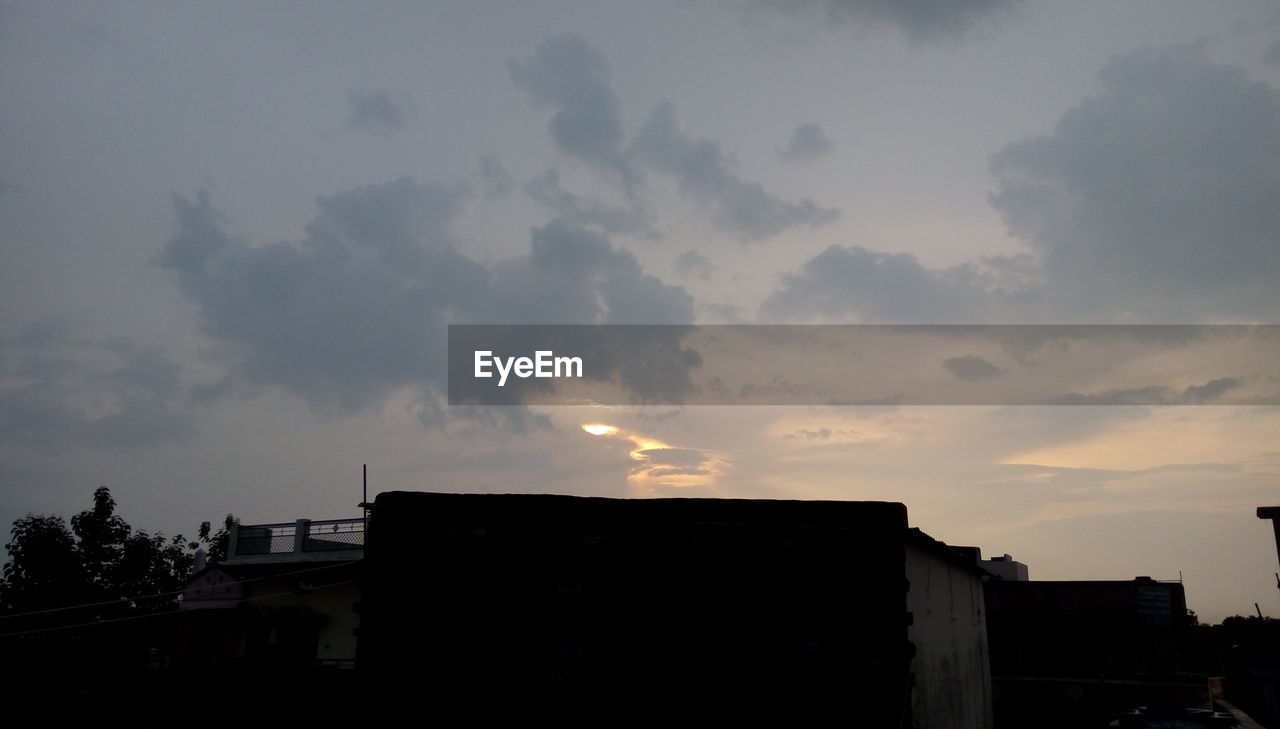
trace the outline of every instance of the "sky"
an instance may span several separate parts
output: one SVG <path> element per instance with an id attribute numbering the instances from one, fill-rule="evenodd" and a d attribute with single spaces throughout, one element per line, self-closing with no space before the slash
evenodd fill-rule
<path id="1" fill-rule="evenodd" d="M 231 512 L 247 523 L 358 516 L 361 464 L 370 464 L 370 490 L 889 500 L 906 503 L 911 523 L 938 539 L 1026 562 L 1033 579 L 1184 579 L 1189 605 L 1204 619 L 1280 610 L 1274 538 L 1254 508 L 1280 502 L 1280 410 L 1275 406 L 925 406 L 449 407 L 444 393 L 447 324 L 854 324 L 1280 324 L 1280 5 L 1273 1 L 813 0 L 549 1 L 536 3 L 0 2 L 0 522 L 34 513 L 73 515 L 107 484 L 131 525 L 174 535 Z"/>

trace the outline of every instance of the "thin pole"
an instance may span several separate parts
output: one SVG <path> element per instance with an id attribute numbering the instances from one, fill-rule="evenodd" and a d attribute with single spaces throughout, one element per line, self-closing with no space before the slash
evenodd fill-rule
<path id="1" fill-rule="evenodd" d="M 363 511 L 363 526 L 367 532 L 368 503 L 367 492 L 367 464 L 363 464 L 362 469 L 363 481 L 361 506 Z"/>

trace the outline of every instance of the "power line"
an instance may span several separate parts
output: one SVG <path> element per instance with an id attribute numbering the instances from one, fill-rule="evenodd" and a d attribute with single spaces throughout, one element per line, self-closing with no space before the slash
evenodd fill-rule
<path id="1" fill-rule="evenodd" d="M 187 587 L 176 590 L 143 596 L 127 597 L 122 597 L 107 601 L 92 603 L 87 603 L 14 613 L 0 616 L 0 621 L 13 618 L 31 616 L 86 608 L 115 605 L 176 595 L 184 593 Z M 339 563 L 272 575 L 236 581 L 236 584 L 245 584 L 264 580 L 281 578 L 339 567 L 350 563 Z"/>
<path id="2" fill-rule="evenodd" d="M 43 633 L 52 632 L 124 622 L 200 611 L 219 610 L 220 608 L 203 607 L 205 608 L 191 608 L 184 610 L 172 610 L 125 617 L 107 619 L 76 624 L 57 626 L 0 634 L 0 639 Z M 312 587 L 245 598 L 241 598 L 238 602 L 248 602 L 314 591 L 354 583 L 358 580 L 352 579 Z"/>

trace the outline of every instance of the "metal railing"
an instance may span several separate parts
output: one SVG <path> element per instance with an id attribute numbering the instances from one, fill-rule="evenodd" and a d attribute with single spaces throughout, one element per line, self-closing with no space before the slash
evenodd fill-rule
<path id="1" fill-rule="evenodd" d="M 297 530 L 297 523 L 287 523 L 251 525 L 239 525 L 237 529 L 237 537 L 233 555 L 227 556 L 239 556 L 293 553 Z"/>
<path id="2" fill-rule="evenodd" d="M 237 525 L 228 552 L 228 559 L 242 559 L 256 556 L 343 552 L 350 553 L 354 556 L 364 550 L 365 522 L 362 518 L 313 521 L 302 519 L 289 523 Z"/>
<path id="3" fill-rule="evenodd" d="M 302 551 L 332 551 L 356 549 L 362 549 L 364 545 L 365 529 L 364 519 L 341 519 L 337 520 L 323 520 L 310 522 L 310 527 L 302 546 Z"/>

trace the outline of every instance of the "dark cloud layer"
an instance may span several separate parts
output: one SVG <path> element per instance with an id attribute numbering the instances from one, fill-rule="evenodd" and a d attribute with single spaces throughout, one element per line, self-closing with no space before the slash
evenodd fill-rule
<path id="1" fill-rule="evenodd" d="M 237 381 L 283 388 L 319 409 L 340 413 L 380 407 L 394 391 L 408 386 L 420 394 L 423 420 L 438 420 L 445 375 L 445 326 L 449 323 L 679 323 L 692 319 L 692 299 L 682 290 L 645 273 L 630 253 L 612 246 L 607 237 L 559 219 L 532 231 L 530 254 L 483 265 L 454 249 L 449 228 L 467 200 L 461 187 L 406 179 L 360 188 L 319 199 L 319 212 L 301 239 L 256 247 L 225 233 L 221 216 L 203 193 L 194 201 L 176 197 L 177 230 L 156 261 L 175 274 L 182 294 L 198 306 L 202 329 L 215 342 Z"/>
<path id="2" fill-rule="evenodd" d="M 789 15 L 813 17 L 830 25 L 887 23 L 900 29 L 913 40 L 924 41 L 958 36 L 978 25 L 998 18 L 1018 4 L 1020 0 L 755 0 L 756 6 L 779 11 Z"/>
<path id="3" fill-rule="evenodd" d="M 942 362 L 943 369 L 962 381 L 971 382 L 979 382 L 991 379 L 1004 374 L 1003 370 L 982 357 L 974 355 L 965 355 L 948 358 Z"/>
<path id="4" fill-rule="evenodd" d="M 42 319 L 23 328 L 19 333 L 0 342 L 0 370 L 4 384 L 0 389 L 0 433 L 5 441 L 42 449 L 73 445 L 110 449 L 122 449 L 182 439 L 194 433 L 193 412 L 188 408 L 189 396 L 180 365 L 158 351 L 125 339 L 96 339 L 79 335 L 63 322 Z"/>
<path id="5" fill-rule="evenodd" d="M 669 102 L 661 102 L 651 112 L 632 142 L 632 150 L 647 166 L 673 176 L 679 181 L 682 191 L 695 201 L 711 207 L 718 222 L 728 230 L 750 241 L 769 237 L 795 226 L 819 227 L 838 218 L 838 211 L 820 207 L 808 199 L 792 202 L 781 199 L 769 193 L 757 182 L 742 179 L 732 171 L 730 161 L 715 141 L 691 138 L 681 129 L 674 105 Z"/>
<path id="6" fill-rule="evenodd" d="M 568 191 L 561 185 L 559 171 L 553 169 L 529 180 L 525 186 L 525 191 L 531 199 L 550 208 L 558 217 L 578 224 L 597 227 L 607 233 L 640 235 L 651 239 L 659 237 L 653 227 L 648 212 L 635 201 L 625 207 L 612 206 Z"/>
<path id="7" fill-rule="evenodd" d="M 812 123 L 806 123 L 795 128 L 786 145 L 781 152 L 783 158 L 788 161 L 803 164 L 815 161 L 828 154 L 834 148 L 834 143 L 825 133 L 819 125 Z"/>
<path id="8" fill-rule="evenodd" d="M 620 101 L 612 86 L 612 66 L 603 53 L 577 35 L 560 35 L 544 41 L 529 60 L 508 62 L 509 74 L 515 85 L 526 93 L 535 107 L 554 109 L 548 128 L 553 140 L 561 152 L 597 168 L 611 172 L 628 185 L 637 182 L 636 173 L 624 158 L 622 150 L 625 136 L 620 113 Z"/>
<path id="9" fill-rule="evenodd" d="M 1234 377 L 1223 377 L 1208 381 L 1202 385 L 1195 385 L 1179 390 L 1167 386 L 1157 385 L 1124 389 L 1115 389 L 1091 393 L 1068 393 L 1058 396 L 1055 404 L 1074 405 L 1158 404 L 1175 405 L 1192 405 L 1209 404 L 1216 401 L 1225 393 L 1242 385 L 1240 378 Z"/>
<path id="10" fill-rule="evenodd" d="M 1280 184 L 1280 94 L 1267 84 L 1251 81 L 1241 69 L 1210 63 L 1196 46 L 1143 50 L 1115 59 L 1100 72 L 1103 89 L 1064 114 L 1052 134 L 1011 144 L 991 159 L 998 186 L 990 198 L 1013 234 L 1027 241 L 1035 253 L 942 270 L 929 269 L 908 254 L 889 254 L 858 247 L 831 247 L 788 275 L 760 309 L 765 318 L 796 320 L 819 318 L 888 322 L 1045 321 L 1049 320 L 1201 322 L 1240 319 L 1273 321 L 1280 307 Z"/>
<path id="11" fill-rule="evenodd" d="M 469 310 L 474 323 L 528 324 L 543 323 L 677 324 L 692 321 L 692 298 L 680 287 L 667 285 L 656 277 L 644 273 L 633 255 L 610 245 L 608 237 L 559 219 L 532 231 L 530 256 L 502 260 L 492 267 L 492 281 L 485 293 L 486 303 Z"/>
<path id="12" fill-rule="evenodd" d="M 478 158 L 479 169 L 478 178 L 483 194 L 489 197 L 501 196 L 507 193 L 514 187 L 514 182 L 506 169 L 495 155 L 489 154 L 481 154 Z"/>
<path id="13" fill-rule="evenodd" d="M 1280 38 L 1270 44 L 1264 52 L 1263 58 L 1265 63 L 1275 66 L 1280 66 Z"/>
<path id="14" fill-rule="evenodd" d="M 705 280 L 709 279 L 713 271 L 713 267 L 710 261 L 696 250 L 688 250 L 677 257 L 674 262 L 675 269 L 681 276 L 698 278 Z"/>
<path id="15" fill-rule="evenodd" d="M 827 320 L 854 319 L 860 321 L 886 323 L 964 322 L 981 320 L 991 305 L 990 295 L 961 276 L 962 271 L 940 272 L 927 269 L 914 256 L 905 253 L 891 254 L 855 247 L 833 246 L 805 263 L 799 271 L 784 275 L 780 286 L 761 306 L 761 316 L 768 320 L 806 320 L 816 317 Z"/>
<path id="16" fill-rule="evenodd" d="M 441 343 L 431 333 L 440 327 L 450 304 L 470 301 L 488 282 L 484 268 L 451 248 L 447 231 L 463 200 L 458 190 L 440 184 L 419 184 L 407 178 L 388 184 L 356 189 L 318 200 L 320 210 L 300 242 L 284 241 L 256 247 L 227 235 L 207 196 L 174 200 L 179 229 L 158 258 L 159 265 L 176 272 L 182 293 L 199 306 L 202 328 L 236 364 L 237 374 L 250 382 L 279 385 L 317 406 L 348 412 L 380 404 L 396 387 L 425 378 L 429 363 L 442 356 Z"/>
<path id="17" fill-rule="evenodd" d="M 683 193 L 710 210 L 715 221 L 729 233 L 749 241 L 762 239 L 796 226 L 819 227 L 837 218 L 837 211 L 819 206 L 807 199 L 791 203 L 768 192 L 760 183 L 740 178 L 732 169 L 731 160 L 714 140 L 690 138 L 680 127 L 674 105 L 666 101 L 658 103 L 629 143 L 620 114 L 621 103 L 612 83 L 612 68 L 606 55 L 577 35 L 560 35 L 542 43 L 531 58 L 507 63 L 513 83 L 525 93 L 536 108 L 553 110 L 548 129 L 558 151 L 622 182 L 629 205 L 613 208 L 562 188 L 555 170 L 532 179 L 525 188 L 530 196 L 568 219 L 615 233 L 639 233 L 652 238 L 656 235 L 640 195 L 644 182 L 643 168 L 676 178 Z M 818 137 L 806 135 L 797 154 L 814 154 L 813 146 L 824 141 L 818 129 Z"/>
<path id="18" fill-rule="evenodd" d="M 354 90 L 348 94 L 349 115 L 347 121 L 348 129 L 370 132 L 382 136 L 386 136 L 399 131 L 412 119 L 415 113 L 414 105 L 406 98 L 394 96 L 386 91 Z"/>
<path id="19" fill-rule="evenodd" d="M 1142 50 L 1113 60 L 1100 74 L 1104 90 L 1063 115 L 1052 135 L 1011 144 L 992 159 L 999 186 L 991 199 L 1015 234 L 1026 239 L 1042 254 L 1053 297 L 1090 314 L 1128 312 L 1145 317 L 1274 317 L 1280 306 L 1280 185 L 1280 94 L 1265 84 L 1251 81 L 1242 70 L 1209 62 L 1198 47 Z"/>

